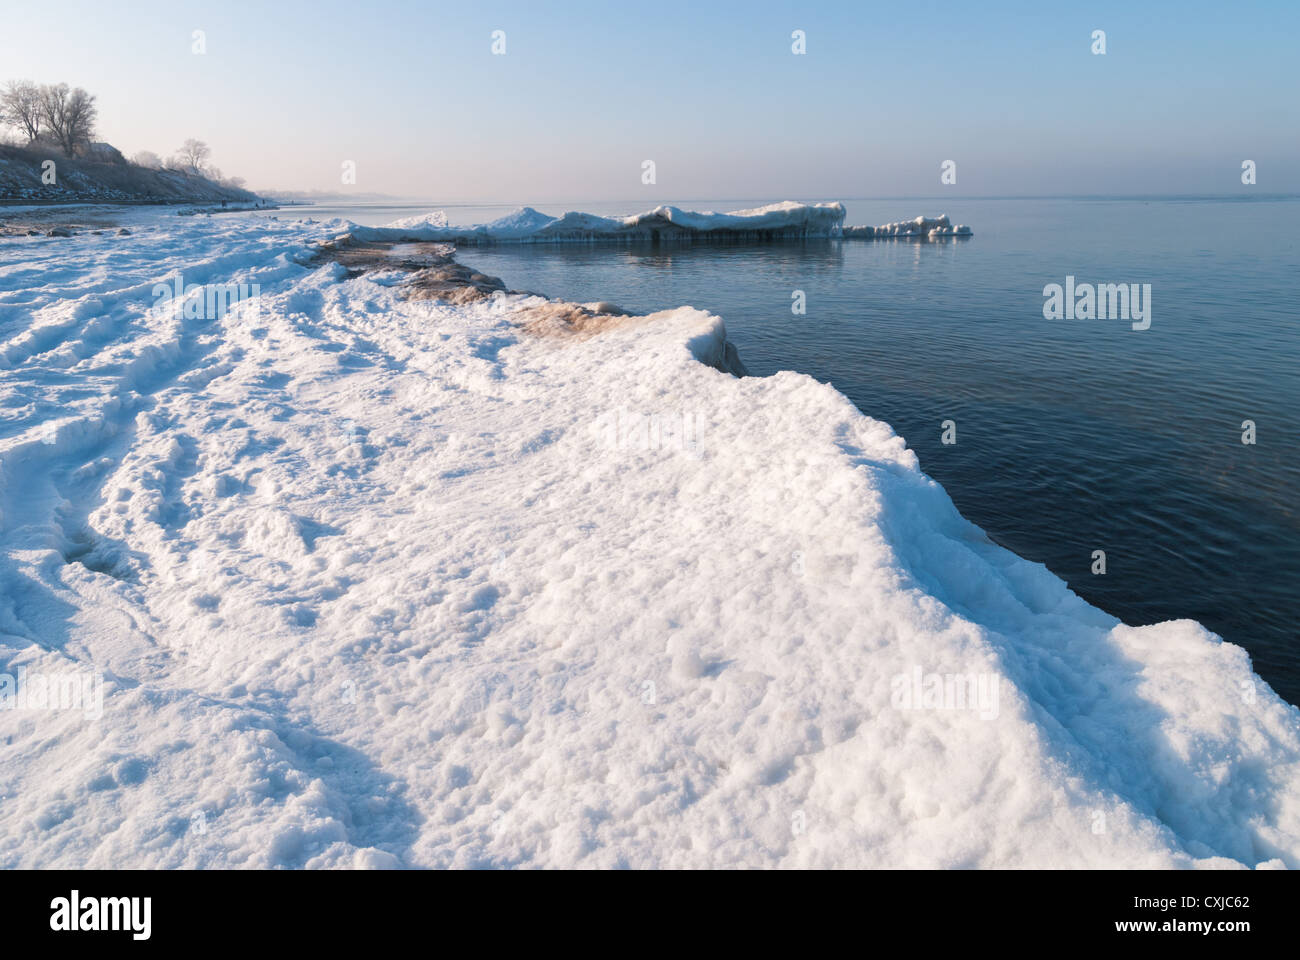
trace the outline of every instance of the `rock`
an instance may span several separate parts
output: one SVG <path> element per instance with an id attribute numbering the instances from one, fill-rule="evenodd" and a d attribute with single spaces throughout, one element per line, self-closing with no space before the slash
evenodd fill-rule
<path id="1" fill-rule="evenodd" d="M 118 229 L 117 234 L 119 236 L 127 236 L 131 235 L 131 231 L 124 227 Z"/>
<path id="2" fill-rule="evenodd" d="M 72 235 L 71 231 L 66 228 L 61 227 L 58 227 L 48 230 L 45 236 L 50 237 L 71 237 Z"/>

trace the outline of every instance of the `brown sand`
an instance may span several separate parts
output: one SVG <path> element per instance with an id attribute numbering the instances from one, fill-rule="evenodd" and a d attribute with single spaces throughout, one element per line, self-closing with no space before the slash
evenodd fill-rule
<path id="1" fill-rule="evenodd" d="M 319 245 L 317 262 L 337 262 L 345 266 L 351 278 L 372 270 L 395 269 L 407 271 L 410 275 L 403 285 L 403 297 L 413 300 L 431 299 L 459 305 L 487 298 L 498 292 L 509 292 L 501 280 L 476 271 L 454 260 L 455 248 L 448 244 L 421 242 L 413 238 L 395 241 L 362 241 L 348 233 Z M 541 336 L 591 336 L 610 326 L 633 320 L 623 311 L 609 303 L 580 304 L 563 301 L 550 302 L 518 310 L 512 318 L 529 334 Z"/>

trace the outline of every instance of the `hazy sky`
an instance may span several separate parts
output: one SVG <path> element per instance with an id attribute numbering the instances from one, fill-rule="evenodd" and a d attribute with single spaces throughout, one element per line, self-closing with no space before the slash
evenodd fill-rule
<path id="1" fill-rule="evenodd" d="M 1073 4 L 1046 2 L 711 2 L 491 3 L 375 2 L 4 2 L 0 25 L 0 77 L 82 85 L 99 98 L 100 136 L 129 154 L 144 148 L 169 155 L 190 135 L 209 141 L 218 167 L 258 188 L 369 191 L 438 200 L 548 202 L 627 199 L 836 198 L 863 196 L 1241 192 L 1241 161 L 1256 161 L 1259 192 L 1300 192 L 1300 86 L 1295 73 L 1300 2 L 1225 3 L 1190 0 Z M 940 185 L 940 164 L 956 161 L 957 184 Z M 655 160 L 657 184 L 642 185 L 642 161 Z M 341 183 L 342 163 L 356 161 L 356 186 Z M 791 53 L 795 29 L 806 32 L 806 55 Z M 1091 53 L 1096 29 L 1106 31 L 1106 55 Z M 494 30 L 505 31 L 505 55 L 492 54 Z M 204 31 L 206 53 L 193 53 L 195 30 Z"/>

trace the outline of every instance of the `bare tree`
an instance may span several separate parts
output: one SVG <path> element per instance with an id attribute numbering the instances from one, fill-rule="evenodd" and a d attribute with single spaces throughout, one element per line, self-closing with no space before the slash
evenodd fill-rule
<path id="1" fill-rule="evenodd" d="M 138 152 L 132 156 L 131 162 L 137 166 L 155 170 L 162 169 L 163 163 L 157 154 L 151 151 L 144 150 Z"/>
<path id="2" fill-rule="evenodd" d="M 93 134 L 97 111 L 94 102 L 95 98 L 81 88 L 70 89 L 65 83 L 40 88 L 41 111 L 42 119 L 58 143 L 65 155 L 72 156 L 89 143 Z"/>
<path id="3" fill-rule="evenodd" d="M 42 107 L 41 88 L 30 81 L 9 81 L 0 94 L 0 113 L 6 123 L 20 129 L 26 136 L 29 142 L 34 141 L 40 132 L 43 119 Z"/>
<path id="4" fill-rule="evenodd" d="M 185 169 L 197 175 L 202 175 L 206 162 L 211 154 L 209 146 L 201 140 L 190 138 L 185 141 L 180 150 L 178 155 Z"/>

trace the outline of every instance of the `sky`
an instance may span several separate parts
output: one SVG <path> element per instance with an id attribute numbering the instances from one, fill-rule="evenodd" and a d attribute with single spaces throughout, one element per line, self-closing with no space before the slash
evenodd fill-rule
<path id="1" fill-rule="evenodd" d="M 82 86 L 98 97 L 100 136 L 129 155 L 141 149 L 171 155 L 188 136 L 209 142 L 214 164 L 258 189 L 370 193 L 453 202 L 554 202 L 752 198 L 837 199 L 864 197 L 1300 193 L 1300 100 L 1294 66 L 1300 4 L 1290 0 L 1225 4 L 1193 0 L 1074 4 L 1035 2 L 649 2 L 237 2 L 0 2 L 0 81 L 20 78 Z M 1255 161 L 1257 184 L 1241 185 L 1242 161 Z M 1106 54 L 1093 54 L 1095 29 L 1105 31 Z M 956 183 L 941 182 L 944 161 L 953 161 Z M 806 53 L 793 53 L 795 30 L 803 31 Z M 504 53 L 493 53 L 494 31 L 504 31 Z M 654 184 L 642 182 L 646 160 L 654 161 Z M 355 184 L 343 182 L 346 163 L 354 164 Z"/>

